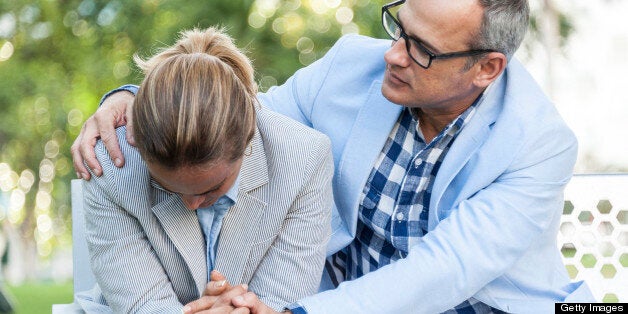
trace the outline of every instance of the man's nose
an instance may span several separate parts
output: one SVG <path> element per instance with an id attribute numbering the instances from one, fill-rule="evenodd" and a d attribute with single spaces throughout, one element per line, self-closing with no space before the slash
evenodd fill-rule
<path id="1" fill-rule="evenodd" d="M 401 37 L 398 41 L 393 41 L 390 48 L 385 52 L 384 58 L 387 64 L 395 66 L 403 67 L 407 67 L 411 65 L 411 60 L 406 48 L 405 38 Z"/>

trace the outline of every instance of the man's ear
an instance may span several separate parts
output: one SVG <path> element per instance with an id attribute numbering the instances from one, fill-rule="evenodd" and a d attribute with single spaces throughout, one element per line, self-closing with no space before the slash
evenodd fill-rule
<path id="1" fill-rule="evenodd" d="M 491 83 L 496 80 L 506 67 L 507 65 L 507 59 L 505 55 L 501 53 L 496 52 L 489 53 L 477 62 L 476 67 L 478 67 L 474 82 L 475 85 L 481 88 L 485 88 Z"/>

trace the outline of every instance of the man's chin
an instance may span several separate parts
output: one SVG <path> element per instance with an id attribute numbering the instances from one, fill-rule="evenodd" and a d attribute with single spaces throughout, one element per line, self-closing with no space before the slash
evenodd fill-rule
<path id="1" fill-rule="evenodd" d="M 397 89 L 391 86 L 384 81 L 382 84 L 381 91 L 382 94 L 386 99 L 394 104 L 404 106 L 401 97 L 399 97 L 400 93 L 401 92 Z"/>

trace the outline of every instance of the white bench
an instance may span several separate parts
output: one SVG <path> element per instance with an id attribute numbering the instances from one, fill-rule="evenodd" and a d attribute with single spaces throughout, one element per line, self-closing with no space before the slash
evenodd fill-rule
<path id="1" fill-rule="evenodd" d="M 563 260 L 572 280 L 586 280 L 598 302 L 628 302 L 628 174 L 585 174 L 574 176 L 565 189 L 565 204 L 560 229 L 557 240 L 563 256 Z"/>
<path id="2" fill-rule="evenodd" d="M 75 292 L 89 290 L 95 285 L 95 279 L 91 270 L 89 262 L 89 255 L 86 241 L 84 235 L 83 201 L 82 184 L 82 180 L 78 179 L 71 180 L 72 229 L 73 249 L 73 283 Z M 52 304 L 52 314 L 73 314 L 84 313 L 75 301 L 70 304 Z"/>

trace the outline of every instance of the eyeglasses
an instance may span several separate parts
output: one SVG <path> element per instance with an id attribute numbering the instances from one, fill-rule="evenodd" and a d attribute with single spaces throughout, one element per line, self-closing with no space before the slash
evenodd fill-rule
<path id="1" fill-rule="evenodd" d="M 404 38 L 408 55 L 413 59 L 413 61 L 423 68 L 428 69 L 434 59 L 445 59 L 478 55 L 491 52 L 498 52 L 495 50 L 488 49 L 472 50 L 440 54 L 436 54 L 432 52 L 427 48 L 418 40 L 413 38 L 406 34 L 400 23 L 394 16 L 390 10 L 404 3 L 407 0 L 400 0 L 387 4 L 382 7 L 382 23 L 384 28 L 387 33 L 395 42 L 402 38 Z"/>

